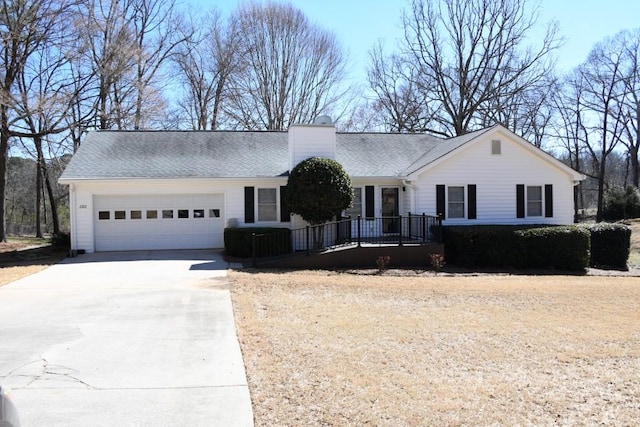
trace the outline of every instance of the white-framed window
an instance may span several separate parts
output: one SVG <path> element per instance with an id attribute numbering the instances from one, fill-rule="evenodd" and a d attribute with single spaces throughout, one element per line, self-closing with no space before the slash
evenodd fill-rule
<path id="1" fill-rule="evenodd" d="M 351 216 L 352 219 L 356 219 L 360 215 L 361 217 L 363 208 L 362 199 L 362 187 L 354 187 L 353 192 L 354 196 L 352 206 L 345 210 L 346 216 Z"/>
<path id="2" fill-rule="evenodd" d="M 447 197 L 448 213 L 447 217 L 452 219 L 461 218 L 465 218 L 465 186 L 448 186 L 447 189 Z"/>
<path id="3" fill-rule="evenodd" d="M 526 186 L 526 213 L 527 217 L 541 217 L 543 214 L 543 199 L 542 186 Z"/>
<path id="4" fill-rule="evenodd" d="M 257 212 L 258 210 L 257 220 L 261 222 L 264 221 L 277 221 L 277 188 L 257 188 Z"/>

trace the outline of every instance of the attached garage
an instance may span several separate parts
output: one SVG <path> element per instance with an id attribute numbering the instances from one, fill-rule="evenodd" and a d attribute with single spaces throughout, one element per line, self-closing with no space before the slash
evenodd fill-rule
<path id="1" fill-rule="evenodd" d="M 94 195 L 93 207 L 95 251 L 101 251 L 182 249 L 223 248 L 224 214 L 224 194 L 163 194 L 161 195 Z"/>

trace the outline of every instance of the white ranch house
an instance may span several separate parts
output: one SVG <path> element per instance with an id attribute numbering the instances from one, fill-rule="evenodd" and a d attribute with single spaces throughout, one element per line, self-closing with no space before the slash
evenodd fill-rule
<path id="1" fill-rule="evenodd" d="M 313 124 L 292 126 L 287 132 L 247 131 L 91 131 L 61 177 L 59 182 L 70 186 L 72 250 L 94 251 L 222 248 L 224 227 L 270 226 L 299 228 L 305 225 L 300 217 L 290 215 L 284 202 L 288 173 L 298 162 L 313 156 L 336 159 L 351 177 L 355 194 L 355 203 L 345 214 L 366 218 L 413 214 L 442 215 L 444 224 L 569 224 L 573 222 L 573 190 L 583 176 L 503 127 L 498 125 L 447 140 L 424 134 L 338 133 L 329 118 L 322 117 Z"/>

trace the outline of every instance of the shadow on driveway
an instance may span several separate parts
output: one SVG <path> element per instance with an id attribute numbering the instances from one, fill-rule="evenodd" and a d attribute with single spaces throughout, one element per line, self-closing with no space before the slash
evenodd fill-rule
<path id="1" fill-rule="evenodd" d="M 189 270 L 200 271 L 227 270 L 228 264 L 223 257 L 222 250 L 217 250 L 207 249 L 205 250 L 169 250 L 147 251 L 98 252 L 86 254 L 82 254 L 72 258 L 67 258 L 60 263 L 67 264 L 93 263 L 114 262 L 143 261 L 194 261 Z"/>

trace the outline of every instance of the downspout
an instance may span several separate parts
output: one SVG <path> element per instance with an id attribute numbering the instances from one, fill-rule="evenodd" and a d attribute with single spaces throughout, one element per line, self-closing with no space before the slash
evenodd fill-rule
<path id="1" fill-rule="evenodd" d="M 72 252 L 77 250 L 77 223 L 76 200 L 76 196 L 75 185 L 72 183 L 69 184 L 70 202 L 70 226 L 71 240 L 70 238 L 71 248 Z"/>

